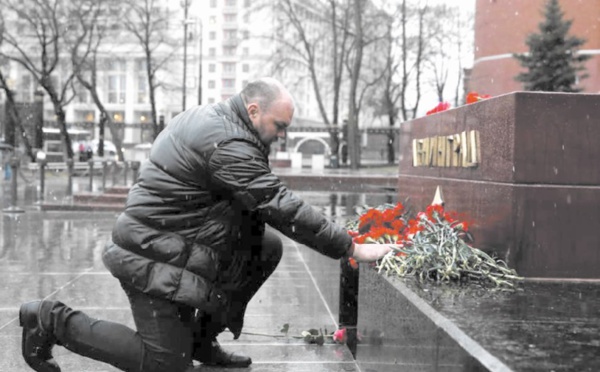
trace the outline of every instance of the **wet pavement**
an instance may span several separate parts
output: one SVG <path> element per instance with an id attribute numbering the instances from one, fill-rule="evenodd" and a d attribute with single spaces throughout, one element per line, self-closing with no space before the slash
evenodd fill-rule
<path id="1" fill-rule="evenodd" d="M 21 329 L 18 325 L 18 309 L 21 303 L 36 299 L 57 299 L 93 317 L 120 322 L 134 328 L 127 299 L 116 280 L 105 269 L 101 260 L 103 245 L 110 233 L 116 215 L 111 213 L 40 212 L 29 210 L 22 214 L 14 215 L 3 214 L 0 224 L 0 268 L 3 278 L 0 288 L 0 339 L 3 346 L 0 350 L 0 371 L 20 372 L 30 370 L 23 361 L 20 353 Z M 311 328 L 337 330 L 337 322 L 318 288 L 309 267 L 303 261 L 301 250 L 308 249 L 282 236 L 284 243 L 284 256 L 276 271 L 250 303 L 245 320 L 244 334 L 236 341 L 228 331 L 222 334 L 219 339 L 225 348 L 249 354 L 254 362 L 248 371 L 356 371 L 357 367 L 347 346 L 329 343 L 322 346 L 306 344 L 303 340 L 292 337 Z M 54 354 L 63 371 L 117 371 L 111 366 L 76 355 L 61 347 L 56 347 Z M 289 326 L 287 336 L 280 331 L 286 322 Z M 201 368 L 202 372 L 211 368 Z"/>
<path id="2" fill-rule="evenodd" d="M 105 269 L 101 259 L 101 253 L 118 213 L 114 212 L 43 212 L 36 206 L 38 188 L 34 178 L 29 185 L 20 178 L 18 207 L 25 213 L 2 213 L 0 223 L 0 270 L 3 278 L 0 287 L 0 344 L 0 371 L 20 372 L 31 371 L 21 357 L 21 329 L 18 325 L 18 309 L 21 303 L 38 299 L 57 299 L 96 318 L 119 322 L 134 328 L 128 301 L 117 280 Z M 331 332 L 337 329 L 337 309 L 331 309 L 317 285 L 315 268 L 311 269 L 304 259 L 307 248 L 283 236 L 284 255 L 276 271 L 251 301 L 246 314 L 244 332 L 238 340 L 233 340 L 232 334 L 226 331 L 218 339 L 227 350 L 243 352 L 254 359 L 249 371 L 359 371 L 348 347 L 328 341 L 323 345 L 308 344 L 298 337 L 304 331 L 313 328 Z M 112 366 L 82 357 L 58 346 L 54 350 L 55 357 L 63 371 L 118 371 Z M 45 198 L 65 203 L 67 187 L 64 173 L 47 176 Z M 74 177 L 73 192 L 89 191 L 89 179 L 86 177 Z M 0 192 L 4 209 L 9 205 L 10 185 L 7 181 L 0 181 Z M 280 332 L 285 323 L 290 325 L 287 334 Z M 324 195 L 316 194 L 311 197 L 318 200 Z M 211 368 L 200 367 L 199 371 L 211 371 Z M 99 186 L 97 182 L 92 187 L 97 190 Z"/>
<path id="3" fill-rule="evenodd" d="M 600 316 L 598 299 L 600 283 L 526 283 L 525 290 L 514 294 L 499 293 L 469 295 L 468 291 L 450 293 L 401 285 L 392 293 L 380 283 L 381 279 L 375 272 L 361 279 L 361 285 L 374 284 L 372 288 L 360 291 L 368 300 L 359 305 L 359 330 L 366 338 L 358 347 L 356 363 L 348 347 L 329 342 L 322 346 L 307 344 L 298 337 L 302 331 L 314 328 L 332 331 L 338 327 L 339 285 L 334 282 L 339 276 L 339 265 L 282 236 L 284 243 L 284 255 L 281 264 L 248 306 L 243 337 L 234 341 L 230 332 L 222 333 L 220 340 L 224 347 L 250 355 L 254 361 L 248 371 L 474 371 L 487 370 L 542 371 L 599 371 L 600 347 L 598 336 Z M 3 275 L 0 291 L 0 341 L 4 347 L 0 352 L 0 371 L 29 371 L 20 354 L 21 329 L 17 323 L 18 306 L 23 302 L 43 298 L 58 299 L 94 317 L 120 322 L 134 328 L 128 302 L 117 281 L 104 268 L 100 255 L 118 212 L 41 212 L 36 205 L 35 185 L 31 183 L 29 189 L 21 187 L 19 205 L 25 212 L 21 214 L 2 213 L 0 223 L 0 271 Z M 372 206 L 396 201 L 396 193 L 334 193 L 326 191 L 302 191 L 301 196 L 342 224 L 355 205 Z M 64 371 L 116 371 L 114 367 L 84 358 L 57 346 L 55 356 Z M 57 174 L 48 177 L 46 199 L 66 202 L 66 177 Z M 355 178 L 394 175 L 394 169 L 365 169 L 351 174 Z M 74 192 L 89 191 L 89 178 L 75 177 Z M 303 169 L 297 172 L 282 170 L 294 175 L 323 176 L 323 172 Z M 0 182 L 3 207 L 7 207 L 8 183 Z M 490 358 L 499 368 L 487 368 L 480 365 Z M 368 342 L 374 328 L 381 331 L 373 343 Z M 289 324 L 287 336 L 280 331 L 284 324 Z M 347 176 L 347 170 L 331 172 Z M 100 186 L 96 182 L 91 189 L 98 191 Z M 214 369 L 199 367 L 202 372 Z"/>

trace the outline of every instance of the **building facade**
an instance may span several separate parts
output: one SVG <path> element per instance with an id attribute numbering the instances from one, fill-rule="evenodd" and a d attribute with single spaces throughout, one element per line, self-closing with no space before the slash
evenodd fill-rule
<path id="1" fill-rule="evenodd" d="M 546 0 L 477 0 L 475 12 L 474 61 L 470 76 L 466 82 L 467 91 L 475 91 L 495 96 L 516 91 L 523 90 L 522 83 L 514 79 L 523 69 L 513 56 L 513 53 L 524 53 L 528 51 L 526 40 L 527 35 L 539 32 L 538 26 L 543 20 Z M 568 35 L 584 38 L 586 42 L 578 52 L 592 57 L 584 63 L 589 77 L 578 83 L 583 92 L 592 93 L 600 93 L 600 25 L 598 18 L 600 11 L 600 0 L 559 0 L 560 6 L 564 14 L 564 19 L 573 21 Z"/>
<path id="2" fill-rule="evenodd" d="M 313 83 L 306 62 L 284 45 L 299 42 L 282 1 L 242 0 L 185 0 L 173 2 L 164 0 L 157 5 L 157 10 L 167 16 L 168 21 L 163 30 L 166 41 L 155 50 L 156 61 L 162 65 L 157 71 L 156 109 L 158 117 L 166 123 L 177 114 L 196 105 L 216 103 L 227 99 L 241 90 L 249 81 L 262 76 L 273 76 L 279 79 L 290 89 L 296 104 L 294 128 L 305 128 L 288 133 L 288 146 L 280 146 L 280 150 L 330 154 L 329 141 L 330 136 L 318 106 Z M 98 55 L 98 91 L 100 99 L 117 127 L 125 151 L 139 144 L 152 142 L 153 132 L 150 92 L 147 78 L 145 53 L 138 40 L 117 21 L 109 37 L 104 40 Z M 320 80 L 330 84 L 333 65 L 329 57 L 330 42 L 326 39 L 330 28 L 330 21 L 324 13 L 329 5 L 317 8 L 298 0 L 286 2 L 302 18 L 307 36 L 315 41 L 319 39 L 315 73 Z M 91 131 L 93 138 L 98 138 L 100 113 L 88 91 L 80 86 L 76 86 L 76 96 L 64 107 L 68 126 Z M 36 91 L 42 90 L 28 71 L 17 63 L 11 62 L 7 69 L 11 86 L 19 102 L 33 102 Z M 360 119 L 365 153 L 372 152 L 377 159 L 383 157 L 378 140 L 370 141 L 365 128 L 383 126 L 382 122 L 375 119 L 371 109 L 363 105 Z M 348 78 L 346 74 L 340 94 L 338 127 L 347 118 L 348 104 Z M 333 93 L 330 88 L 321 87 L 321 99 L 331 121 L 333 107 Z M 44 95 L 44 118 L 50 126 L 55 119 L 54 108 L 47 95 Z M 370 66 L 379 46 L 374 42 L 365 51 L 365 65 Z M 69 63 L 62 63 L 54 78 L 59 81 L 69 74 Z M 112 140 L 110 130 L 105 130 L 105 139 Z M 119 19 L 109 9 L 107 16 Z"/>

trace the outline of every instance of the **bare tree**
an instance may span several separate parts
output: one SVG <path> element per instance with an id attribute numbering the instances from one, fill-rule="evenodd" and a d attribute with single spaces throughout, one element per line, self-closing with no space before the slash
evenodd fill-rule
<path id="1" fill-rule="evenodd" d="M 100 112 L 98 155 L 103 157 L 104 137 L 104 131 L 106 124 L 111 132 L 111 136 L 117 151 L 117 155 L 120 160 L 124 159 L 122 148 L 122 139 L 111 116 L 108 112 L 98 91 L 99 57 L 103 43 L 109 35 L 115 36 L 114 28 L 116 20 L 120 19 L 120 8 L 118 3 L 114 0 L 93 1 L 93 6 L 85 13 L 77 15 L 78 23 L 78 32 L 72 32 L 73 37 L 69 39 L 69 46 L 72 64 L 78 68 L 74 71 L 79 85 L 89 92 L 94 103 Z"/>
<path id="2" fill-rule="evenodd" d="M 26 153 L 32 161 L 35 161 L 35 156 L 29 139 L 26 131 L 22 124 L 19 112 L 16 106 L 16 104 L 13 91 L 9 87 L 5 76 L 2 70 L 2 66 L 0 66 L 0 88 L 5 92 L 7 109 L 8 109 L 8 115 L 10 115 L 10 121 L 16 125 L 16 128 L 21 136 L 21 138 L 25 147 Z M 2 31 L 0 27 L 0 46 L 2 37 L 1 33 Z"/>
<path id="3" fill-rule="evenodd" d="M 178 48 L 177 43 L 170 39 L 168 30 L 170 22 L 173 22 L 173 18 L 164 3 L 157 0 L 126 0 L 123 22 L 125 27 L 135 37 L 143 51 L 145 59 L 145 65 L 148 84 L 151 112 L 154 134 L 155 139 L 163 128 L 160 126 L 156 104 L 156 93 L 157 89 L 161 84 L 157 76 L 157 72 L 165 67 L 172 57 Z"/>
<path id="4" fill-rule="evenodd" d="M 401 88 L 399 101 L 400 107 L 400 112 L 404 121 L 415 117 L 418 110 L 422 92 L 422 79 L 425 61 L 427 35 L 427 29 L 426 16 L 430 10 L 426 3 L 423 7 L 419 2 L 415 8 L 409 7 L 406 0 L 402 0 L 400 7 L 400 37 L 399 44 L 401 64 L 400 74 Z M 416 35 L 412 30 L 416 30 Z"/>
<path id="5" fill-rule="evenodd" d="M 334 0 L 301 2 L 296 0 L 278 0 L 275 4 L 262 2 L 252 10 L 257 13 L 266 8 L 275 9 L 280 18 L 275 31 L 270 37 L 277 47 L 272 60 L 276 72 L 283 71 L 290 66 L 297 66 L 299 61 L 306 69 L 307 74 L 299 79 L 310 79 L 319 112 L 324 123 L 334 129 L 338 127 L 340 119 L 340 103 L 342 95 L 353 90 L 353 115 L 349 114 L 348 129 L 353 124 L 358 126 L 358 114 L 368 92 L 382 78 L 384 69 L 376 50 L 368 54 L 369 62 L 379 62 L 368 64 L 367 73 L 362 69 L 363 57 L 363 49 L 382 39 L 377 22 L 373 17 L 377 9 L 369 2 L 368 17 L 364 20 L 362 14 L 355 15 L 357 5 L 354 1 Z M 339 141 L 337 133 L 331 130 L 331 143 L 332 153 L 338 153 Z M 356 16 L 360 19 L 361 27 L 357 35 Z M 357 74 L 354 87 L 352 81 L 352 73 Z M 357 6 L 363 11 L 364 4 L 361 0 Z M 350 143 L 348 148 L 352 148 L 351 152 L 356 150 L 356 146 Z M 344 81 L 345 72 L 350 77 L 349 81 Z M 366 24 L 367 31 L 362 31 Z"/>
<path id="6" fill-rule="evenodd" d="M 3 72 L 3 67 L 6 65 L 0 61 L 0 89 L 5 92 L 6 99 L 6 103 L 11 122 L 15 124 L 20 134 L 27 153 L 31 160 L 35 162 L 35 156 L 33 153 L 32 147 L 26 131 L 21 122 L 19 112 L 16 105 L 13 92 L 8 85 L 7 80 Z M 0 48 L 2 45 L 3 37 L 5 25 L 0 13 Z"/>
<path id="7" fill-rule="evenodd" d="M 358 129 L 358 99 L 357 95 L 360 72 L 362 66 L 364 45 L 362 12 L 363 12 L 365 0 L 352 0 L 352 9 L 353 21 L 352 23 L 354 36 L 352 46 L 352 56 L 349 70 L 350 78 L 349 99 L 348 122 L 348 152 L 350 156 L 351 169 L 356 169 L 360 168 L 361 151 L 360 146 L 360 137 Z"/>
<path id="8" fill-rule="evenodd" d="M 0 4 L 6 24 L 10 22 L 11 26 L 5 29 L 3 42 L 6 47 L 0 50 L 0 56 L 17 63 L 27 70 L 41 87 L 45 90 L 53 105 L 55 116 L 64 141 L 67 158 L 73 160 L 73 151 L 70 137 L 67 131 L 64 108 L 74 97 L 72 86 L 75 75 L 73 66 L 69 66 L 70 62 L 64 55 L 64 38 L 70 27 L 75 21 L 72 14 L 81 14 L 89 10 L 93 3 L 92 1 L 70 2 L 43 0 L 0 0 Z"/>
<path id="9" fill-rule="evenodd" d="M 444 92 L 450 76 L 458 65 L 456 90 L 454 99 L 456 107 L 458 104 L 458 90 L 461 82 L 462 74 L 462 67 L 461 54 L 464 47 L 465 31 L 466 24 L 458 7 L 442 4 L 431 8 L 431 12 L 428 15 L 428 22 L 427 38 L 429 41 L 429 50 L 426 57 L 428 66 L 433 76 L 433 84 L 439 102 L 445 101 Z M 456 45 L 456 49 L 452 47 Z"/>
<path id="10" fill-rule="evenodd" d="M 337 154 L 339 147 L 339 139 L 337 131 L 339 127 L 340 107 L 340 100 L 345 60 L 348 46 L 348 25 L 350 14 L 349 8 L 343 1 L 337 0 L 318 1 L 314 0 L 303 2 L 292 0 L 279 0 L 276 5 L 284 21 L 281 27 L 288 28 L 290 32 L 283 31 L 269 36 L 281 47 L 272 57 L 276 72 L 288 67 L 289 63 L 299 61 L 307 68 L 307 76 L 311 82 L 320 115 L 324 123 L 332 129 L 330 140 L 332 154 Z M 329 102 L 332 106 L 327 108 Z M 327 61 L 325 65 L 321 61 Z"/>
<path id="11" fill-rule="evenodd" d="M 474 13 L 463 13 L 459 12 L 458 17 L 455 19 L 457 32 L 455 41 L 457 57 L 456 72 L 457 78 L 455 86 L 454 99 L 454 106 L 456 107 L 464 103 L 464 88 L 461 94 L 461 87 L 463 87 L 463 55 L 470 55 L 472 50 L 472 38 L 474 34 Z"/>
<path id="12" fill-rule="evenodd" d="M 402 86 L 396 79 L 400 65 L 395 53 L 396 47 L 396 40 L 393 33 L 394 20 L 399 12 L 396 12 L 391 18 L 387 26 L 388 27 L 386 36 L 388 40 L 387 46 L 385 49 L 386 54 L 385 73 L 383 78 L 382 107 L 382 113 L 387 116 L 390 130 L 388 134 L 387 149 L 387 160 L 389 164 L 394 164 L 395 160 L 395 137 L 392 130 L 395 126 L 399 111 L 398 102 L 401 96 Z"/>
<path id="13" fill-rule="evenodd" d="M 385 56 L 381 55 L 380 51 L 387 43 L 386 35 L 387 31 L 386 23 L 388 17 L 382 10 L 363 0 L 352 0 L 352 22 L 349 31 L 352 42 L 346 61 L 347 70 L 350 78 L 348 120 L 348 153 L 350 154 L 351 168 L 356 169 L 360 168 L 361 152 L 359 126 L 359 117 L 362 110 L 366 95 L 374 89 L 383 79 L 386 71 Z"/>

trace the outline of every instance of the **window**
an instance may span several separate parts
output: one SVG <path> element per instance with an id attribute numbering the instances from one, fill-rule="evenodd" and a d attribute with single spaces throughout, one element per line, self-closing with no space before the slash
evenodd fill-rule
<path id="1" fill-rule="evenodd" d="M 110 59 L 106 60 L 105 65 L 106 70 L 111 71 L 125 71 L 126 69 L 126 64 L 124 60 L 116 59 Z"/>
<path id="2" fill-rule="evenodd" d="M 79 121 L 88 122 L 94 122 L 95 120 L 95 116 L 94 111 L 82 110 L 74 110 L 74 116 L 76 121 L 81 122 Z"/>
<path id="3" fill-rule="evenodd" d="M 235 88 L 235 79 L 222 79 L 222 87 L 225 88 Z"/>
<path id="4" fill-rule="evenodd" d="M 237 14 L 225 14 L 224 17 L 224 22 L 236 22 L 237 18 Z"/>
<path id="5" fill-rule="evenodd" d="M 140 123 L 148 123 L 150 120 L 151 116 L 151 112 L 142 112 L 136 111 L 134 114 Z"/>
<path id="6" fill-rule="evenodd" d="M 124 112 L 122 111 L 108 111 L 108 114 L 112 117 L 115 122 L 122 123 L 124 120 Z"/>
<path id="7" fill-rule="evenodd" d="M 209 56 L 214 57 L 216 54 L 216 48 L 212 47 L 210 48 L 209 49 Z"/>
<path id="8" fill-rule="evenodd" d="M 210 2 L 210 6 L 211 8 L 215 8 L 217 5 L 217 1 L 215 0 L 211 0 Z"/>
<path id="9" fill-rule="evenodd" d="M 146 76 L 145 74 L 139 74 L 138 77 L 138 82 L 137 103 L 141 103 L 143 104 L 148 103 L 148 85 L 147 81 Z"/>
<path id="10" fill-rule="evenodd" d="M 17 95 L 18 99 L 23 102 L 31 102 L 33 97 L 33 86 L 31 76 L 25 74 L 21 77 Z M 87 92 L 87 89 L 83 88 L 79 90 Z"/>
<path id="11" fill-rule="evenodd" d="M 209 64 L 209 69 L 208 67 L 209 72 L 213 72 L 213 74 L 216 70 L 216 65 L 214 63 L 210 63 L 212 64 Z"/>
<path id="12" fill-rule="evenodd" d="M 251 4 L 251 0 L 244 0 L 244 7 L 248 8 L 248 6 L 249 8 Z"/>
<path id="13" fill-rule="evenodd" d="M 249 54 L 249 49 L 248 47 L 244 47 L 243 50 L 243 56 L 248 56 Z"/>
<path id="14" fill-rule="evenodd" d="M 236 54 L 236 47 L 232 47 L 228 46 L 223 48 L 223 54 L 227 56 L 232 56 Z"/>
<path id="15" fill-rule="evenodd" d="M 79 103 L 89 103 L 90 101 L 90 95 L 89 91 L 85 88 L 83 87 L 79 87 L 76 93 L 76 102 Z"/>
<path id="16" fill-rule="evenodd" d="M 247 73 L 248 71 L 249 73 L 249 65 L 247 64 L 243 64 L 242 67 L 242 71 Z"/>
<path id="17" fill-rule="evenodd" d="M 109 75 L 108 78 L 108 103 L 121 103 L 119 104 L 125 103 L 125 99 L 126 83 L 125 75 Z"/>
<path id="18" fill-rule="evenodd" d="M 208 88 L 210 89 L 214 89 L 215 87 L 215 81 L 213 80 L 209 80 L 208 83 Z"/>
<path id="19" fill-rule="evenodd" d="M 247 30 L 243 31 L 243 36 L 244 40 L 248 40 L 249 38 L 249 32 L 250 31 Z"/>
<path id="20" fill-rule="evenodd" d="M 149 103 L 149 94 L 147 77 L 146 66 L 146 59 L 140 59 L 136 61 L 136 68 L 138 72 L 137 77 L 137 97 L 136 102 L 144 104 Z"/>
<path id="21" fill-rule="evenodd" d="M 107 71 L 108 89 L 108 103 L 117 103 L 121 104 L 126 103 L 126 76 L 125 72 L 126 68 L 126 64 L 124 60 L 115 59 L 111 59 L 105 61 L 105 67 Z"/>
<path id="22" fill-rule="evenodd" d="M 225 0 L 225 5 L 228 6 L 236 6 L 237 2 L 236 0 Z"/>
<path id="23" fill-rule="evenodd" d="M 242 88 L 243 88 L 248 84 L 248 80 L 243 80 L 242 83 Z"/>
<path id="24" fill-rule="evenodd" d="M 234 73 L 236 70 L 236 64 L 234 63 L 223 63 L 223 72 L 226 73 Z"/>
<path id="25" fill-rule="evenodd" d="M 209 24 L 212 25 L 216 24 L 217 20 L 216 22 L 216 16 L 210 16 L 209 19 Z"/>
<path id="26" fill-rule="evenodd" d="M 215 99 L 213 98 L 209 98 L 208 101 L 209 104 L 213 104 L 215 103 Z"/>
<path id="27" fill-rule="evenodd" d="M 237 31 L 235 30 L 224 30 L 223 34 L 225 40 L 235 40 L 237 36 Z"/>
<path id="28" fill-rule="evenodd" d="M 216 38 L 216 32 L 214 31 L 210 31 L 209 34 L 209 40 L 215 40 Z"/>
<path id="29" fill-rule="evenodd" d="M 249 21 L 249 14 L 247 13 L 243 15 L 243 21 L 244 23 L 248 23 Z"/>

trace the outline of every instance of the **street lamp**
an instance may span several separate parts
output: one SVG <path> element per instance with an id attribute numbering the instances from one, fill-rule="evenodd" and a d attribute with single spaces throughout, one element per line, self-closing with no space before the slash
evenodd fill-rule
<path id="1" fill-rule="evenodd" d="M 199 68 L 198 73 L 199 73 L 198 78 L 198 105 L 202 105 L 202 65 L 203 49 L 202 51 L 203 45 L 203 26 L 201 18 L 198 18 L 199 34 L 198 33 L 199 37 L 198 60 L 198 64 Z"/>
<path id="2" fill-rule="evenodd" d="M 182 113 L 186 108 L 186 96 L 187 62 L 187 41 L 188 37 L 187 32 L 188 22 L 189 24 L 188 16 L 189 4 L 189 0 L 182 0 L 181 5 L 184 9 L 184 19 L 183 23 L 184 27 L 184 37 L 183 72 L 183 76 L 182 99 Z"/>
<path id="3" fill-rule="evenodd" d="M 40 187 L 40 192 L 38 198 L 39 201 L 42 202 L 44 201 L 45 187 L 45 168 L 47 163 L 46 154 L 44 151 L 41 150 L 36 153 L 36 159 L 39 167 Z"/>

